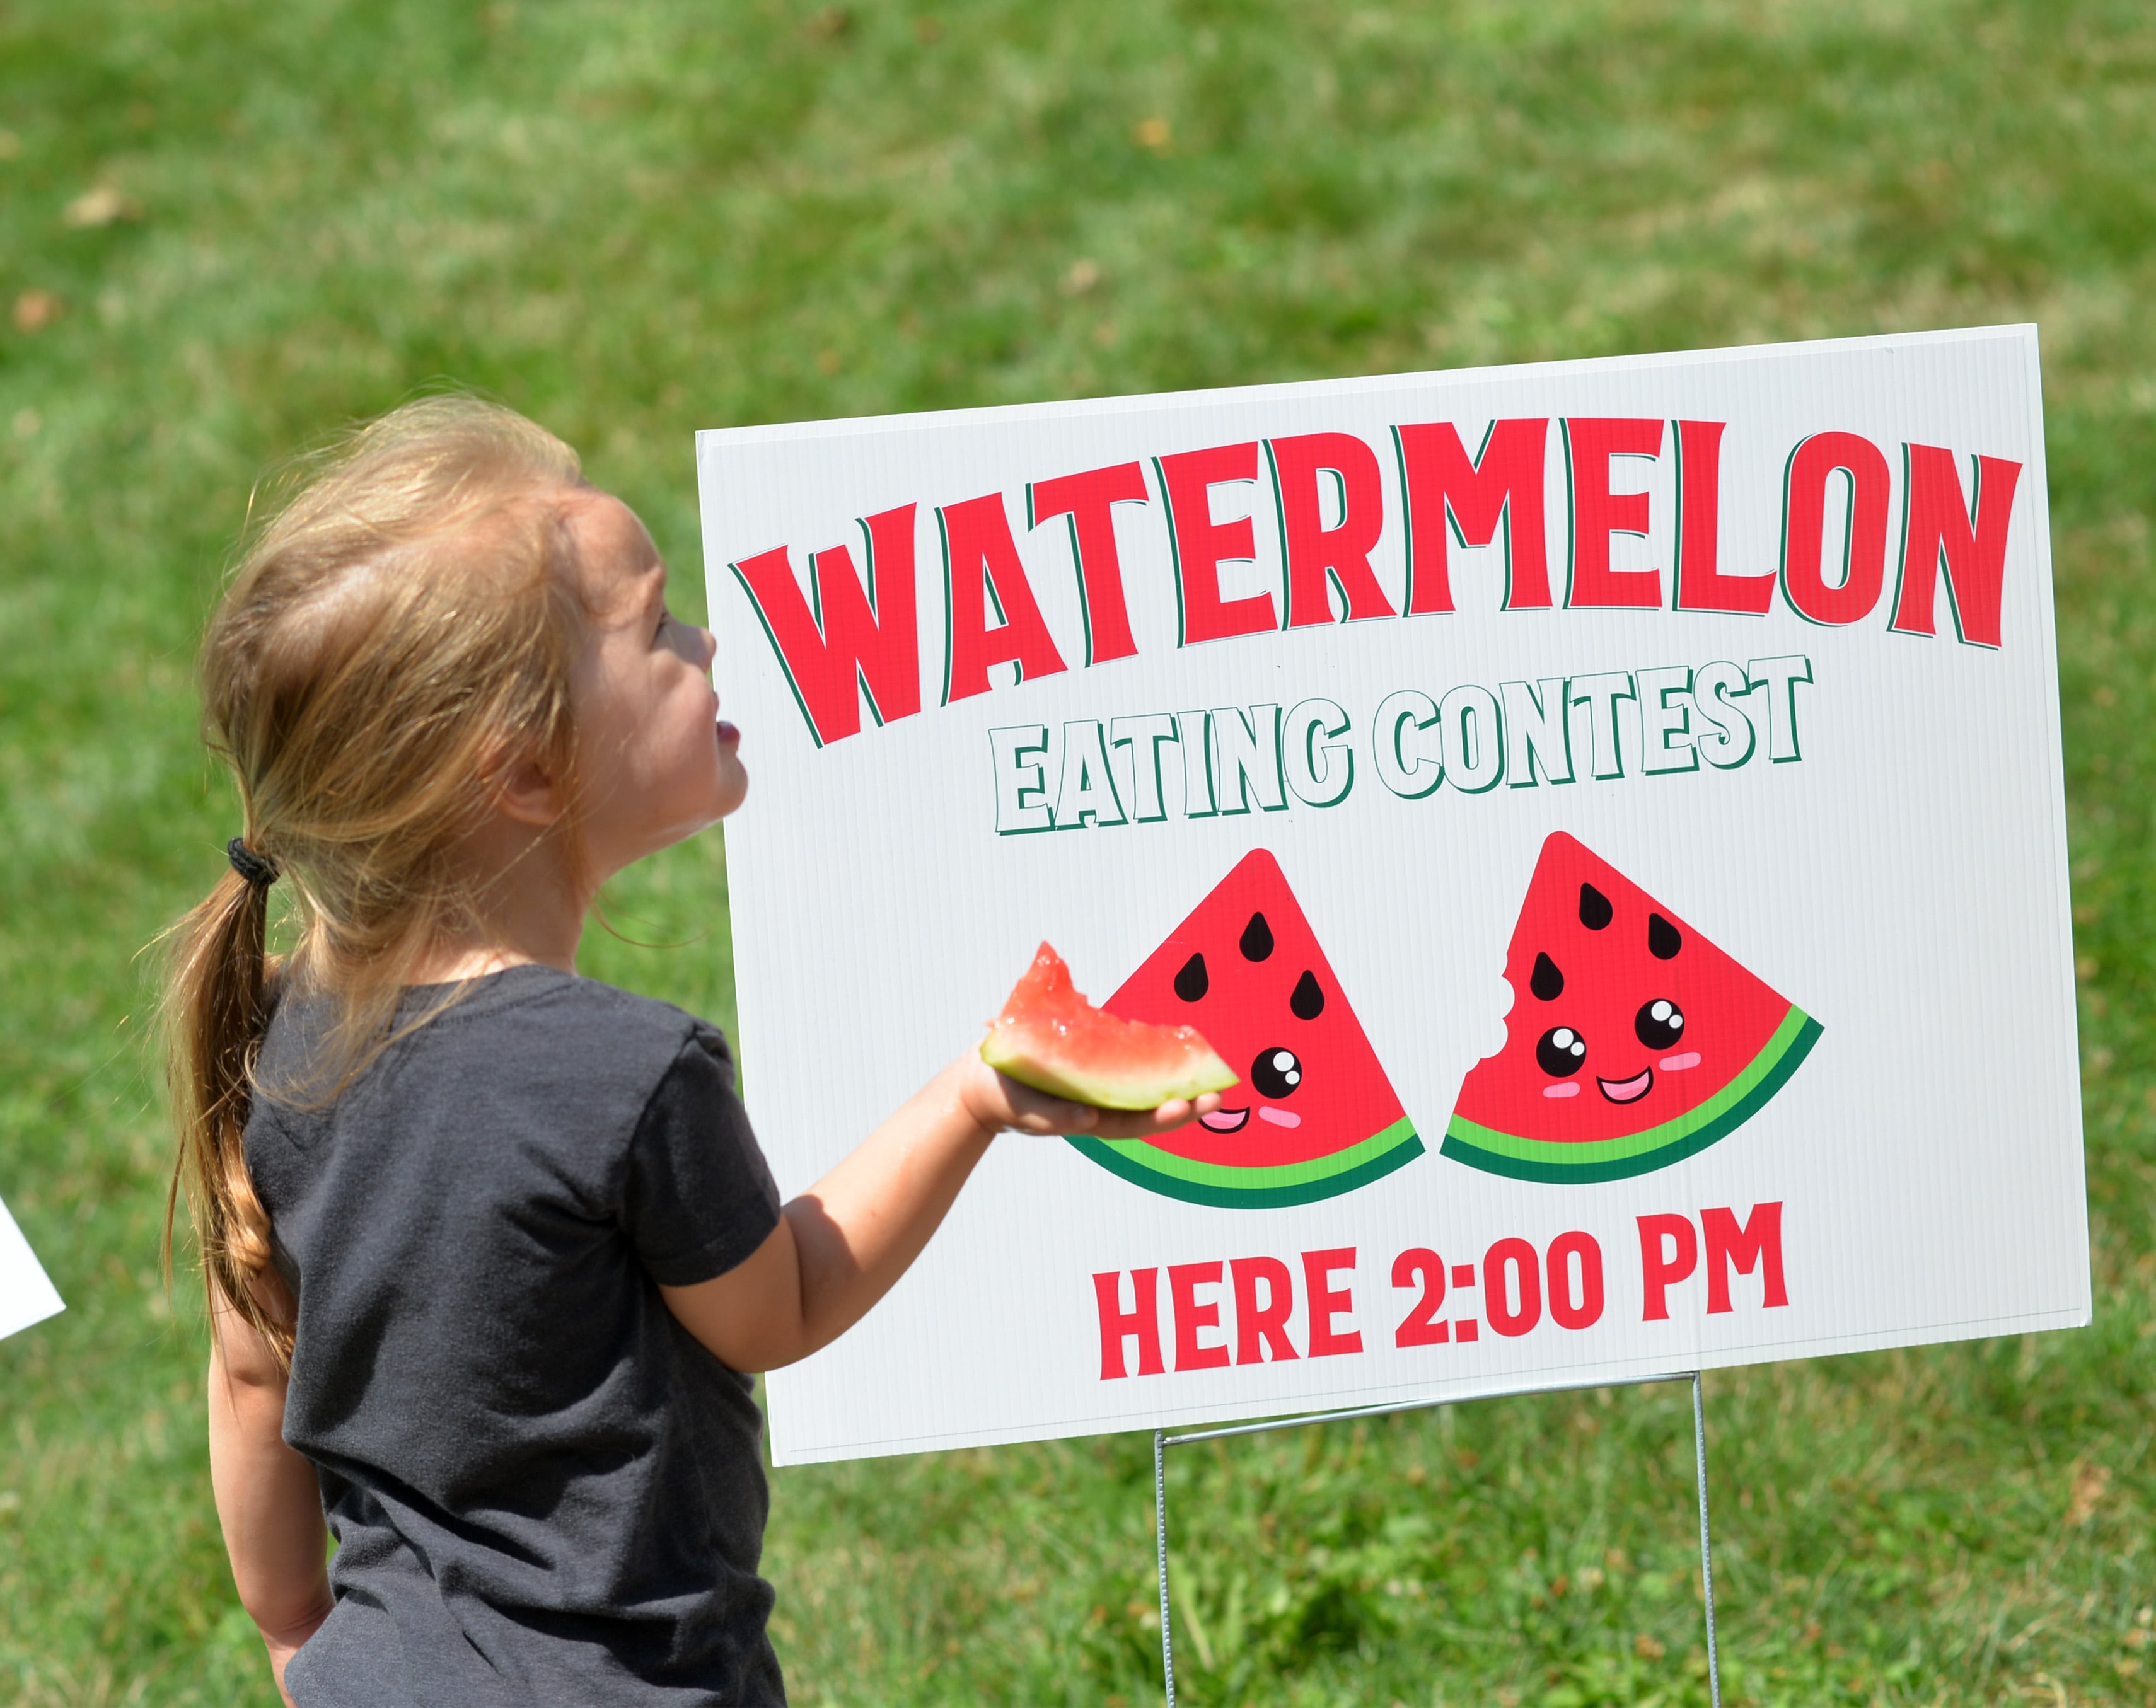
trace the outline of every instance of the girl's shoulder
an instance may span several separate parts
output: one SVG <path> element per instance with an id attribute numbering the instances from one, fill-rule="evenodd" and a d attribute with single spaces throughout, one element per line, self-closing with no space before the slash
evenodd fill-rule
<path id="1" fill-rule="evenodd" d="M 273 1214 L 349 1170 L 356 1181 L 427 1180 L 444 1192 L 484 1177 L 493 1196 L 537 1200 L 558 1187 L 593 1213 L 609 1213 L 629 1187 L 638 1154 L 651 1142 L 694 1141 L 714 1123 L 735 1118 L 732 1055 L 717 1030 L 676 1006 L 535 964 L 453 986 L 413 987 L 400 1003 L 389 1043 L 354 1079 L 326 1095 L 290 1095 L 284 1087 L 307 1085 L 306 1040 L 322 1015 L 308 1002 L 280 1003 L 265 1039 L 259 1097 L 249 1114 L 246 1154 Z"/>
<path id="2" fill-rule="evenodd" d="M 432 1032 L 430 1053 L 462 1058 L 513 1057 L 524 1070 L 550 1080 L 568 1070 L 603 1080 L 627 1078 L 648 1084 L 662 1076 L 685 1049 L 731 1059 L 721 1034 L 706 1022 L 674 1004 L 539 964 L 526 964 L 455 987 L 419 987 L 409 991 L 398 1008 L 398 1023 L 415 1045 Z"/>
<path id="3" fill-rule="evenodd" d="M 533 962 L 458 983 L 411 987 L 398 1003 L 384 1048 L 358 1076 L 327 1100 L 347 1104 L 346 1092 L 459 1087 L 472 1092 L 515 1090 L 517 1102 L 639 1102 L 687 1056 L 715 1062 L 732 1079 L 732 1053 L 717 1028 L 673 1004 Z M 315 1064 L 335 1055 L 331 1047 L 334 1008 L 323 998 L 299 997 L 277 1003 L 264 1043 L 257 1081 L 273 1103 L 320 1104 L 322 1098 L 290 1093 L 316 1080 Z"/>

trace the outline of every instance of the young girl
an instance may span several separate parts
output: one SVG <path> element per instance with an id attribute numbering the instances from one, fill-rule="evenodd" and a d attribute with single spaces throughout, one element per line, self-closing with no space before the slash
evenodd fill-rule
<path id="1" fill-rule="evenodd" d="M 709 678 L 712 638 L 668 613 L 664 565 L 634 514 L 584 481 L 568 448 L 505 408 L 444 397 L 412 403 L 348 437 L 253 539 L 208 628 L 202 667 L 208 740 L 235 772 L 245 820 L 226 875 L 181 925 L 170 998 L 181 1161 L 213 1309 L 208 1413 L 213 1489 L 240 1598 L 262 1632 L 285 1700 L 302 1708 L 779 1703 L 784 1687 L 764 1632 L 773 1592 L 757 1575 L 767 1499 L 749 1372 L 804 1358 L 857 1321 L 910 1266 L 998 1129 L 1131 1136 L 1164 1131 L 1218 1100 L 1117 1116 L 1044 1097 L 961 1055 L 809 1192 L 782 1205 L 737 1099 L 724 1038 L 688 1013 L 576 977 L 578 940 L 603 879 L 732 812 L 748 785 Z M 270 887 L 290 895 L 294 948 L 264 955 Z"/>

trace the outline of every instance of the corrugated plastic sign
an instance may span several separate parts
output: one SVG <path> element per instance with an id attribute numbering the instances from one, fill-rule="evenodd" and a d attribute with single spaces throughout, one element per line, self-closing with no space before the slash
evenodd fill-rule
<path id="1" fill-rule="evenodd" d="M 803 1190 L 944 1062 L 973 1044 L 1044 937 L 1114 1013 L 1197 1024 L 1242 1077 L 1218 1116 L 1152 1143 L 1003 1137 L 913 1273 L 851 1334 L 770 1383 L 773 1452 L 782 1464 L 1507 1389 L 2085 1324 L 2090 1296 L 2042 423 L 2035 328 L 2014 327 L 702 433 L 697 449 L 718 685 L 754 784 L 726 833 L 747 1099 L 783 1188 Z"/>

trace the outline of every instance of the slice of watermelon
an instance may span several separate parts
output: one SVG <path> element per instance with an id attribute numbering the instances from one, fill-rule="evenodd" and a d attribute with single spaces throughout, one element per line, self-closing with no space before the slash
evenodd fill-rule
<path id="1" fill-rule="evenodd" d="M 1234 1086 L 1237 1077 L 1194 1027 L 1141 1024 L 1095 1009 L 1075 989 L 1065 962 L 1045 942 L 991 1027 L 980 1052 L 988 1064 L 1037 1090 L 1104 1109 L 1143 1110 Z"/>
<path id="2" fill-rule="evenodd" d="M 1493 1173 L 1535 1181 L 1595 1182 L 1647 1173 L 1701 1151 L 1743 1125 L 1774 1095 L 1810 1052 L 1822 1028 L 1676 914 L 1567 833 L 1553 833 L 1544 841 L 1511 941 L 1505 975 L 1514 992 L 1505 1047 L 1466 1075 L 1440 1154 Z"/>
<path id="3" fill-rule="evenodd" d="M 1071 1136 L 1070 1142 L 1104 1167 L 1152 1192 L 1187 1201 L 1239 1208 L 1309 1203 L 1344 1193 L 1399 1169 L 1424 1149 L 1274 856 L 1260 849 L 1246 855 L 1103 1006 L 1109 1013 L 1154 1023 L 1196 1023 L 1243 1078 L 1244 1088 L 1225 1095 L 1220 1111 L 1170 1133 L 1145 1141 Z"/>

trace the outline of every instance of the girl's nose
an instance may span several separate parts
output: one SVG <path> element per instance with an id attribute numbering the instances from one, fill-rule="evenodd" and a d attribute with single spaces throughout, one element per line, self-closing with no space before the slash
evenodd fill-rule
<path id="1" fill-rule="evenodd" d="M 701 628 L 696 631 L 700 639 L 700 651 L 699 667 L 708 670 L 716 655 L 716 638 L 709 628 Z"/>

